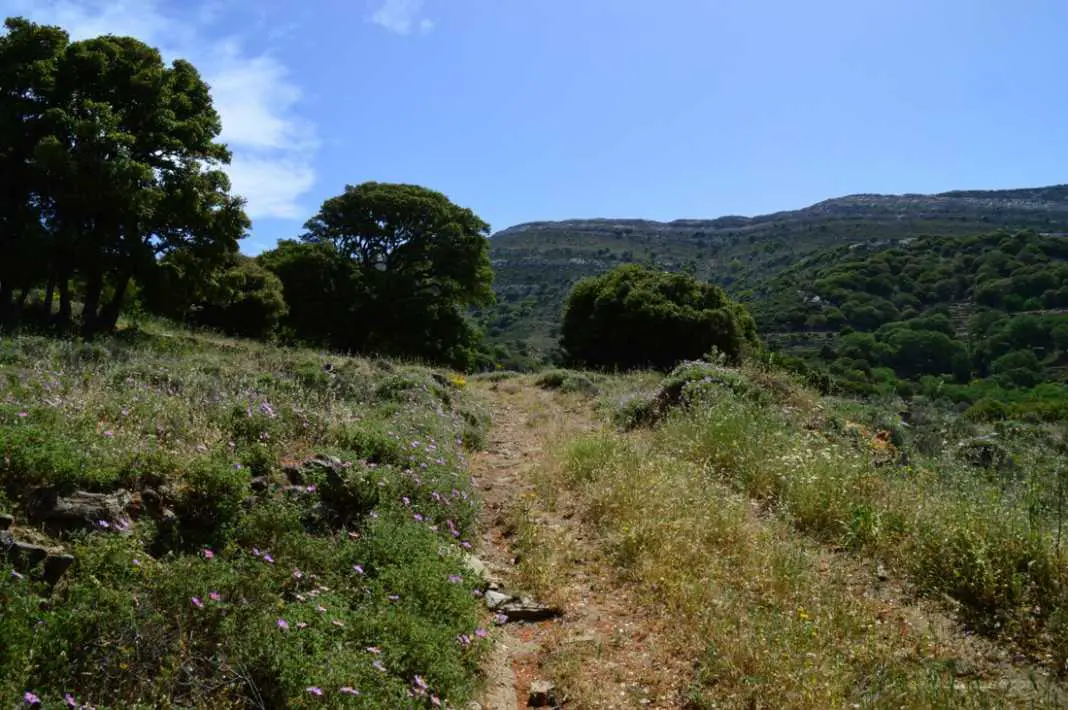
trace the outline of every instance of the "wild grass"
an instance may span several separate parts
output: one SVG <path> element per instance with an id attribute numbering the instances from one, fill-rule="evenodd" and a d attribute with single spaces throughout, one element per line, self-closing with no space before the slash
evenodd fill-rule
<path id="1" fill-rule="evenodd" d="M 678 403 L 652 428 L 624 434 L 612 427 L 597 435 L 574 438 L 559 452 L 556 465 L 542 470 L 538 490 L 547 507 L 562 499 L 575 502 L 620 576 L 654 608 L 676 620 L 679 634 L 703 649 L 687 699 L 688 707 L 1056 707 L 1064 700 L 1040 673 L 1055 672 L 1062 662 L 1066 560 L 1053 544 L 1049 529 L 1036 529 L 1031 518 L 1010 506 L 988 480 L 920 468 L 880 467 L 848 440 L 808 428 L 828 404 L 772 374 L 709 368 L 713 378 L 691 377 Z M 987 665 L 987 648 L 919 622 L 901 600 L 880 596 L 872 570 L 878 561 L 929 597 L 954 599 L 966 624 L 1027 651 L 1045 670 L 1033 676 L 1000 661 Z M 959 670 L 977 661 L 987 667 L 978 677 L 966 677 Z M 616 392 L 609 401 L 627 401 Z"/>
<path id="2" fill-rule="evenodd" d="M 412 365 L 352 358 L 152 327 L 89 343 L 25 335 L 0 339 L 0 502 L 26 531 L 30 499 L 39 490 L 156 493 L 174 517 L 136 516 L 125 533 L 103 527 L 58 538 L 77 560 L 53 591 L 5 567 L 0 574 L 0 697 L 9 703 L 32 691 L 48 707 L 59 707 L 65 694 L 98 707 L 430 707 L 433 700 L 458 706 L 475 692 L 483 643 L 474 632 L 481 619 L 473 590 L 480 583 L 461 561 L 476 519 L 476 501 L 465 472 L 465 448 L 479 445 L 489 416 L 456 376 Z M 288 480 L 301 461 L 317 453 L 338 458 L 341 473 L 304 467 L 300 487 Z"/>

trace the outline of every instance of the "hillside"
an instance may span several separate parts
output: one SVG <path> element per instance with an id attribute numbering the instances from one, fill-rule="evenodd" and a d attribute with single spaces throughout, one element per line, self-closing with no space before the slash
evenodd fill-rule
<path id="1" fill-rule="evenodd" d="M 957 191 L 933 195 L 854 195 L 820 202 L 807 208 L 754 217 L 728 216 L 709 220 L 688 219 L 666 222 L 620 219 L 598 219 L 520 224 L 495 233 L 490 240 L 498 305 L 482 314 L 483 325 L 494 344 L 507 344 L 512 353 L 548 353 L 553 347 L 563 301 L 576 280 L 626 262 L 647 261 L 668 269 L 690 269 L 738 294 L 795 263 L 799 258 L 823 248 L 859 242 L 876 242 L 922 235 L 960 236 L 991 232 L 997 229 L 1030 228 L 1042 233 L 1068 232 L 1068 184 L 1040 188 L 992 191 Z"/>
<path id="2" fill-rule="evenodd" d="M 748 293 L 748 304 L 769 347 L 800 359 L 802 368 L 829 375 L 832 383 L 854 393 L 947 396 L 964 406 L 974 406 L 972 416 L 1062 419 L 1067 416 L 1068 386 L 1065 381 L 1068 345 L 1068 238 L 1022 232 L 963 237 L 918 237 L 874 245 L 855 245 L 819 250 Z"/>

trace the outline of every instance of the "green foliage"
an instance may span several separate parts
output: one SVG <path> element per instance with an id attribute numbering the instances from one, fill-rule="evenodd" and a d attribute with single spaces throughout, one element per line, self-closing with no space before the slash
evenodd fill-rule
<path id="1" fill-rule="evenodd" d="M 565 370 L 551 370 L 539 374 L 534 381 L 535 385 L 544 389 L 557 390 L 568 393 L 578 393 L 594 395 L 598 393 L 598 387 L 588 375 L 580 372 Z"/>
<path id="2" fill-rule="evenodd" d="M 0 110 L 5 128 L 0 140 L 5 172 L 21 182 L 4 196 L 13 202 L 2 211 L 11 222 L 1 248 L 12 251 L 22 275 L 0 275 L 0 324 L 12 320 L 12 291 L 47 284 L 46 315 L 50 315 L 53 290 L 60 293 L 59 319 L 70 322 L 73 314 L 71 288 L 75 279 L 81 286 L 82 330 L 88 336 L 114 328 L 132 282 L 150 283 L 159 256 L 186 250 L 209 262 L 233 254 L 248 224 L 240 199 L 229 195 L 229 180 L 219 166 L 230 161 L 227 149 L 215 141 L 222 129 L 207 87 L 193 66 L 181 59 L 168 66 L 156 50 L 130 37 L 106 36 L 71 42 L 61 30 L 10 19 L 0 43 L 0 65 L 27 63 L 23 71 L 11 71 Z"/>
<path id="3" fill-rule="evenodd" d="M 580 282 L 569 297 L 562 328 L 561 346 L 575 362 L 598 368 L 622 368 L 650 367 L 666 369 L 685 359 L 696 359 L 716 348 L 733 362 L 740 361 L 745 350 L 756 345 L 755 325 L 745 308 L 729 300 L 720 288 L 685 275 L 658 271 L 644 266 L 630 265 L 618 267 L 601 276 Z"/>
<path id="4" fill-rule="evenodd" d="M 371 352 L 424 359 L 466 369 L 474 368 L 481 335 L 463 312 L 469 306 L 487 305 L 492 299 L 487 239 L 488 226 L 470 210 L 457 206 L 440 193 L 412 185 L 369 183 L 346 187 L 345 192 L 324 202 L 318 214 L 307 222 L 302 242 L 282 242 L 276 250 L 261 255 L 260 262 L 280 277 L 291 309 L 284 326 L 294 338 L 353 352 Z"/>
<path id="5" fill-rule="evenodd" d="M 477 505 L 463 470 L 463 440 L 484 435 L 487 421 L 480 404 L 454 380 L 424 368 L 267 347 L 256 343 L 150 330 L 131 336 L 100 337 L 88 350 L 72 342 L 24 335 L 5 338 L 0 349 L 0 476 L 5 488 L 3 508 L 23 524 L 37 488 L 127 490 L 142 501 L 124 535 L 98 527 L 62 540 L 77 560 L 53 591 L 0 569 L 0 697 L 17 698 L 30 689 L 49 707 L 62 705 L 65 691 L 99 707 L 341 707 L 356 701 L 368 707 L 407 707 L 416 674 L 425 680 L 431 695 L 458 707 L 472 696 L 485 643 L 474 633 L 480 622 L 475 588 L 483 583 L 464 566 L 460 552 L 475 532 Z M 360 689 L 354 701 L 343 687 Z M 307 463 L 313 453 L 326 464 Z"/>

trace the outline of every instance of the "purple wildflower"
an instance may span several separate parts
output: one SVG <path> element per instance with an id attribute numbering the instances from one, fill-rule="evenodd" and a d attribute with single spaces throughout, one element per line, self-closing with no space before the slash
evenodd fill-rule
<path id="1" fill-rule="evenodd" d="M 471 643 L 471 638 L 466 634 L 460 634 L 457 638 L 460 644 L 465 647 L 469 646 Z"/>
<path id="2" fill-rule="evenodd" d="M 453 574 L 448 576 L 448 580 L 450 583 L 457 584 L 462 582 L 462 576 Z"/>
<path id="3" fill-rule="evenodd" d="M 508 622 L 508 615 L 501 613 L 495 614 L 494 620 L 498 625 L 502 625 Z"/>
<path id="4" fill-rule="evenodd" d="M 359 695 L 359 691 L 353 687 L 345 686 L 338 689 L 341 693 L 353 696 Z"/>
<path id="5" fill-rule="evenodd" d="M 381 649 L 375 646 L 371 646 L 366 648 L 366 650 L 370 653 L 377 655 L 381 654 Z"/>
<path id="6" fill-rule="evenodd" d="M 409 497 L 405 496 L 402 497 L 402 502 L 403 502 L 405 506 L 410 506 L 411 502 Z"/>
<path id="7" fill-rule="evenodd" d="M 111 430 L 108 430 L 103 432 L 103 436 L 107 438 L 111 438 L 115 435 L 114 434 Z"/>
<path id="8" fill-rule="evenodd" d="M 307 693 L 317 696 L 322 696 L 323 692 L 321 688 L 315 686 L 311 686 L 306 689 Z"/>
<path id="9" fill-rule="evenodd" d="M 221 601 L 222 597 L 218 592 L 213 591 L 208 594 L 210 600 L 216 602 Z"/>
<path id="10" fill-rule="evenodd" d="M 289 630 L 290 627 L 288 622 L 284 619 L 280 618 L 276 622 L 277 627 L 282 630 Z"/>
<path id="11" fill-rule="evenodd" d="M 140 559 L 136 558 L 132 560 L 132 565 L 136 567 L 138 567 L 142 566 L 142 563 Z"/>
<path id="12" fill-rule="evenodd" d="M 266 553 L 265 552 L 262 556 L 263 561 L 272 564 L 274 563 L 274 559 L 270 554 Z"/>
<path id="13" fill-rule="evenodd" d="M 414 683 L 419 689 L 425 690 L 429 687 L 425 680 L 419 675 L 414 675 Z"/>
<path id="14" fill-rule="evenodd" d="M 24 694 L 23 699 L 27 704 L 31 705 L 36 705 L 41 703 L 40 698 L 30 691 L 26 691 Z"/>
<path id="15" fill-rule="evenodd" d="M 193 596 L 195 597 L 191 597 L 191 602 L 196 608 L 200 609 L 204 609 L 204 604 L 200 598 Z"/>
<path id="16" fill-rule="evenodd" d="M 11 575 L 14 579 L 18 579 L 20 580 L 24 579 L 24 575 L 14 570 L 11 570 Z"/>
<path id="17" fill-rule="evenodd" d="M 376 659 L 372 664 L 373 667 L 381 672 L 388 672 L 384 665 L 381 661 Z"/>
<path id="18" fill-rule="evenodd" d="M 299 580 L 303 578 L 304 576 L 303 572 L 296 568 L 294 568 L 292 575 L 293 579 Z"/>
<path id="19" fill-rule="evenodd" d="M 78 704 L 75 698 L 69 693 L 64 693 L 64 701 L 66 705 L 72 708 L 77 708 Z"/>
<path id="20" fill-rule="evenodd" d="M 206 548 L 202 550 L 202 554 L 205 559 L 210 560 L 214 558 L 215 554 L 212 550 Z"/>
<path id="21" fill-rule="evenodd" d="M 481 638 L 485 638 L 489 635 L 486 629 L 479 627 L 474 632 L 476 637 Z"/>
<path id="22" fill-rule="evenodd" d="M 110 528 L 110 524 L 105 520 L 98 520 L 97 522 L 98 526 L 104 529 Z"/>
<path id="23" fill-rule="evenodd" d="M 424 520 L 424 516 L 418 513 L 414 513 L 413 517 L 416 521 L 421 522 Z"/>
<path id="24" fill-rule="evenodd" d="M 28 416 L 28 412 L 23 411 L 18 413 L 17 412 L 17 416 L 21 418 L 24 418 Z"/>
<path id="25" fill-rule="evenodd" d="M 363 565 L 355 564 L 357 565 L 353 565 L 353 569 L 356 573 L 361 575 L 365 574 L 364 570 L 362 566 Z"/>

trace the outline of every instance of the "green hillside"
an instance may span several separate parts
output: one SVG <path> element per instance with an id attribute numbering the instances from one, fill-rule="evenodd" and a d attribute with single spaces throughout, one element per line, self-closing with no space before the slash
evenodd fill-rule
<path id="1" fill-rule="evenodd" d="M 975 408 L 968 410 L 975 416 L 998 418 L 1010 415 L 1060 419 L 1068 413 L 1068 385 L 1068 238 L 1027 232 L 1001 233 L 983 236 L 910 238 L 881 245 L 844 246 L 816 252 L 748 294 L 749 304 L 769 347 L 798 357 L 806 367 L 830 376 L 831 382 L 855 393 L 939 394 Z"/>
<path id="2" fill-rule="evenodd" d="M 670 270 L 690 270 L 727 288 L 732 295 L 739 295 L 818 250 L 841 245 L 882 242 L 923 235 L 960 236 L 987 233 L 999 229 L 1032 229 L 1041 233 L 1068 232 L 1068 185 L 999 191 L 961 191 L 932 195 L 856 195 L 829 200 L 803 209 L 749 218 L 732 216 L 709 220 L 679 220 L 666 223 L 641 220 L 609 219 L 538 222 L 514 226 L 494 234 L 490 241 L 498 304 L 480 315 L 490 340 L 514 353 L 544 355 L 554 348 L 564 298 L 577 280 L 606 270 L 623 262 L 649 262 Z"/>

